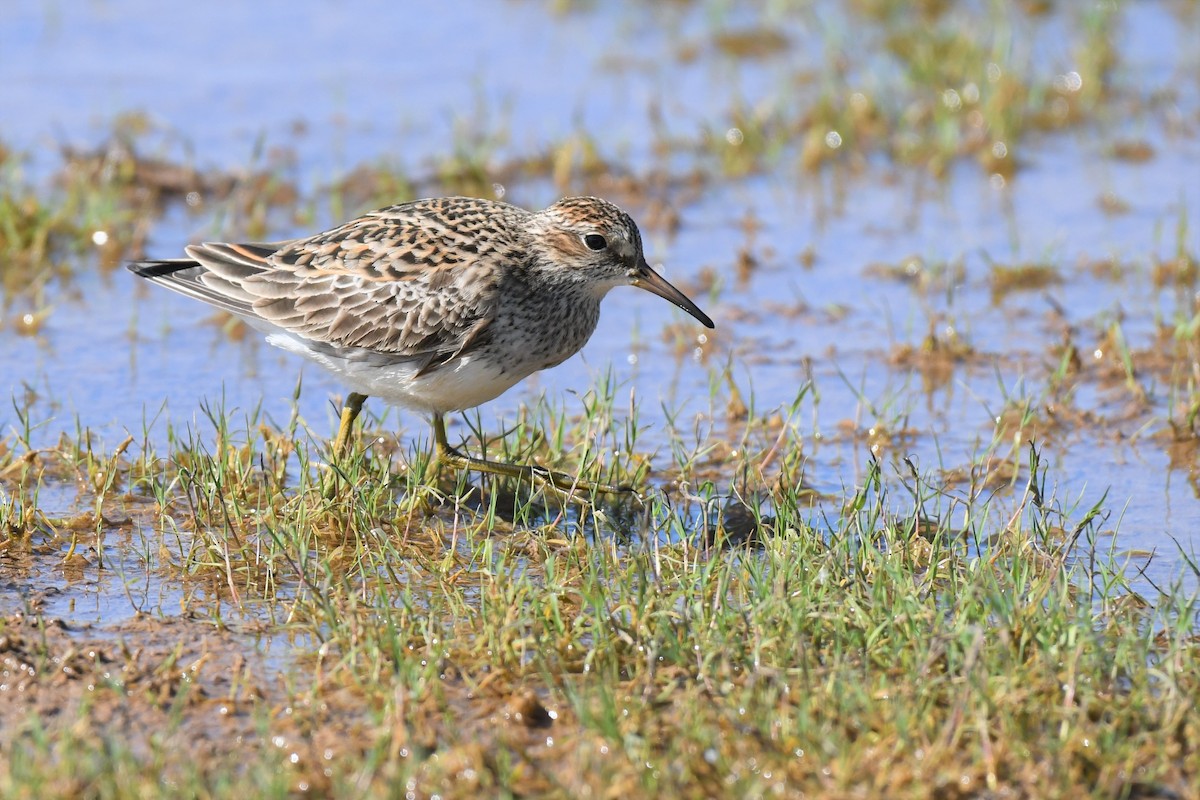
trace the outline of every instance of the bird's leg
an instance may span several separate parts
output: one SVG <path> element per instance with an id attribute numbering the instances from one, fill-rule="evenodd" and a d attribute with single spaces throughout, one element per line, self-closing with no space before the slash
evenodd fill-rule
<path id="1" fill-rule="evenodd" d="M 449 444 L 446 433 L 444 419 L 442 413 L 435 413 L 432 420 L 434 431 L 436 454 L 439 464 L 445 464 L 456 468 L 488 473 L 539 482 L 564 492 L 579 490 L 610 494 L 637 493 L 631 485 L 613 485 L 589 482 L 560 472 L 556 472 L 537 465 L 522 465 L 486 460 L 465 455 Z"/>
<path id="2" fill-rule="evenodd" d="M 336 494 L 336 488 L 339 484 L 338 476 L 345 476 L 339 464 L 348 449 L 354 423 L 360 413 L 367 396 L 352 392 L 347 397 L 341 414 L 338 432 L 332 447 L 330 462 L 330 474 L 322 480 L 322 494 L 328 499 L 332 499 Z"/>
<path id="3" fill-rule="evenodd" d="M 333 445 L 333 455 L 335 459 L 339 459 L 343 456 L 348 445 L 354 423 L 360 413 L 367 396 L 362 394 L 351 392 L 347 397 L 342 412 L 338 432 Z"/>

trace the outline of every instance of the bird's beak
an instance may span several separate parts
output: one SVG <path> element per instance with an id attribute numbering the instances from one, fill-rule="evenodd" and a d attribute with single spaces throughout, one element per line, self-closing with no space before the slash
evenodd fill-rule
<path id="1" fill-rule="evenodd" d="M 643 259 L 638 269 L 631 278 L 631 284 L 666 299 L 689 314 L 709 329 L 715 328 L 713 321 L 702 311 L 684 294 L 652 269 Z"/>

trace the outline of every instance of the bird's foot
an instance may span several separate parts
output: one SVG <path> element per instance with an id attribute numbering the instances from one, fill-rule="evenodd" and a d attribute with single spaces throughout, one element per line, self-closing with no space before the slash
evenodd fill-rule
<path id="1" fill-rule="evenodd" d="M 642 499 L 636 488 L 630 484 L 611 484 L 590 481 L 538 465 L 524 465 L 492 461 L 466 455 L 448 445 L 438 448 L 438 463 L 460 469 L 498 475 L 538 485 L 553 491 L 565 499 L 581 501 L 580 494 L 597 494 L 628 495 L 640 503 Z"/>

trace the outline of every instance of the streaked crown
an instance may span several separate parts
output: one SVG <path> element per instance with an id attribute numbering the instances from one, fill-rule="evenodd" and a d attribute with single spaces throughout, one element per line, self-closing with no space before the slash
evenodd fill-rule
<path id="1" fill-rule="evenodd" d="M 543 266 L 575 273 L 599 284 L 597 288 L 605 291 L 613 286 L 628 282 L 644 263 L 641 237 L 637 226 L 631 217 L 611 202 L 595 197 L 569 197 L 561 200 L 530 217 L 527 228 L 532 235 L 534 247 Z"/>

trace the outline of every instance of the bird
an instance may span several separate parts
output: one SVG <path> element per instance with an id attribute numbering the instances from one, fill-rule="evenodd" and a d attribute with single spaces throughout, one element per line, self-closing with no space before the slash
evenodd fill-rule
<path id="1" fill-rule="evenodd" d="M 448 442 L 444 417 L 492 400 L 532 374 L 558 365 L 579 351 L 596 331 L 602 299 L 615 287 L 631 284 L 668 300 L 707 328 L 715 328 L 712 318 L 646 263 L 640 231 L 631 216 L 613 203 L 596 197 L 567 197 L 536 213 L 502 201 L 465 197 L 441 197 L 411 201 L 374 210 L 336 227 L 304 238 L 268 243 L 203 243 L 185 247 L 186 258 L 131 261 L 127 269 L 146 280 L 231 313 L 262 333 L 270 344 L 313 361 L 335 375 L 349 388 L 332 451 L 336 459 L 344 454 L 355 422 L 368 396 L 427 415 L 432 422 L 437 463 L 459 469 L 540 480 L 562 490 L 589 488 L 602 492 L 632 491 L 632 487 L 594 484 L 537 466 L 486 460 L 464 454 Z"/>

